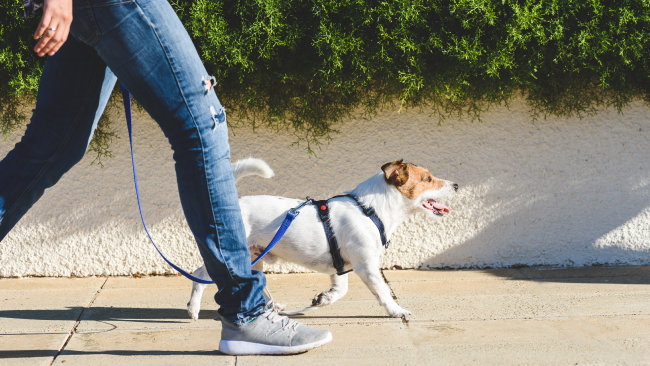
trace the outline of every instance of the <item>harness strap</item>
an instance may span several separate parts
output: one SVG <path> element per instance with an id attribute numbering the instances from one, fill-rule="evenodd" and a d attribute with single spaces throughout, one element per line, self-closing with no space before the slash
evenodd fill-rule
<path id="1" fill-rule="evenodd" d="M 334 196 L 327 200 L 313 200 L 312 202 L 316 207 L 317 211 L 325 232 L 334 266 L 337 271 L 337 275 L 341 275 L 349 272 L 353 270 L 344 271 L 344 265 L 345 263 L 340 252 L 340 247 L 331 227 L 329 213 L 328 201 L 334 198 L 345 197 L 352 198 L 364 214 L 371 219 L 376 226 L 380 234 L 382 244 L 386 249 L 390 242 L 387 240 L 383 223 L 372 207 L 367 207 L 361 203 L 360 199 L 355 195 L 349 193 L 347 194 Z"/>
<path id="2" fill-rule="evenodd" d="M 349 197 L 354 200 L 365 215 L 370 218 L 377 227 L 378 231 L 379 231 L 382 244 L 385 248 L 388 248 L 390 241 L 387 240 L 383 223 L 379 217 L 376 213 L 374 207 L 367 207 L 362 204 L 357 196 L 349 193 L 344 195 L 338 196 L 336 197 Z"/>
<path id="3" fill-rule="evenodd" d="M 330 224 L 329 212 L 329 208 L 327 204 L 328 200 L 322 200 L 318 201 L 313 201 L 313 203 L 316 207 L 318 214 L 323 226 L 329 246 L 331 255 L 333 260 L 333 264 L 337 272 L 337 275 L 341 275 L 351 271 L 344 271 L 344 265 L 345 263 L 341 255 L 339 246 Z"/>

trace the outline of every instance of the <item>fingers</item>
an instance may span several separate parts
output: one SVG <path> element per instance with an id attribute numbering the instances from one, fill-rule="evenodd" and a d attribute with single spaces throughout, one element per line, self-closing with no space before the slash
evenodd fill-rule
<path id="1" fill-rule="evenodd" d="M 53 56 L 65 42 L 67 38 L 69 30 L 69 27 L 58 25 L 51 25 L 54 23 L 50 23 L 50 25 L 45 31 L 43 35 L 38 42 L 34 49 L 37 54 L 42 57 L 47 54 L 47 55 Z"/>
<path id="2" fill-rule="evenodd" d="M 52 20 L 51 14 L 49 13 L 44 13 L 40 23 L 39 24 L 35 32 L 33 37 L 34 39 L 38 39 L 42 37 L 49 26 Z"/>
<path id="3" fill-rule="evenodd" d="M 47 54 L 51 56 L 55 54 L 65 42 L 69 34 L 70 26 L 72 19 L 72 0 L 46 0 L 41 21 L 34 34 L 34 39 L 39 39 L 33 50 L 41 57 Z"/>

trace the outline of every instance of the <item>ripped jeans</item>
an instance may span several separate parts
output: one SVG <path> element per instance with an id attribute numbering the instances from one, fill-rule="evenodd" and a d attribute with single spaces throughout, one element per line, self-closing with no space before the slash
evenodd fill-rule
<path id="1" fill-rule="evenodd" d="M 265 275 L 252 269 L 232 171 L 225 112 L 207 78 L 207 73 L 189 36 L 169 4 L 164 0 L 74 0 L 74 17 L 69 39 L 54 56 L 48 57 L 40 82 L 35 110 L 23 138 L 0 163 L 0 241 L 46 190 L 82 158 L 118 77 L 160 126 L 171 145 L 182 207 L 209 274 L 220 289 L 215 296 L 221 316 L 241 325 L 264 310 L 265 301 L 262 291 L 265 285 Z"/>

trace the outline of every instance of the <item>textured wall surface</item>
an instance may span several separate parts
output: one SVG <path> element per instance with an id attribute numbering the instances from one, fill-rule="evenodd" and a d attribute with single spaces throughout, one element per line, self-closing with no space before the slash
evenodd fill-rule
<path id="1" fill-rule="evenodd" d="M 426 268 L 497 267 L 519 265 L 578 266 L 598 264 L 650 264 L 650 107 L 634 103 L 621 114 L 606 110 L 593 117 L 561 119 L 551 118 L 532 121 L 524 102 L 515 100 L 509 108 L 498 108 L 484 114 L 483 121 L 449 120 L 440 124 L 425 112 L 386 112 L 370 120 L 353 120 L 341 126 L 339 135 L 310 158 L 303 147 L 290 146 L 295 137 L 261 129 L 254 132 L 240 127 L 231 132 L 232 159 L 251 156 L 265 159 L 277 173 L 272 180 L 249 178 L 240 183 L 240 193 L 326 198 L 352 188 L 378 170 L 383 163 L 400 158 L 428 167 L 434 175 L 460 183 L 459 195 L 447 203 L 452 213 L 442 220 L 430 220 L 424 215 L 411 218 L 399 228 L 382 260 L 385 267 Z M 169 273 L 174 272 L 155 253 L 141 226 L 133 189 L 127 139 L 123 124 L 115 124 L 122 137 L 113 144 L 114 158 L 105 160 L 105 168 L 90 165 L 90 155 L 63 177 L 33 208 L 0 244 L 0 276 L 48 275 L 55 276 L 122 275 L 136 273 Z M 188 270 L 201 262 L 180 208 L 169 146 L 153 121 L 146 114 L 137 114 L 134 121 L 137 164 L 146 220 L 155 239 L 166 255 Z M 17 133 L 0 142 L 0 157 L 5 155 L 21 135 Z M 273 271 L 301 270 L 287 263 L 265 267 Z"/>

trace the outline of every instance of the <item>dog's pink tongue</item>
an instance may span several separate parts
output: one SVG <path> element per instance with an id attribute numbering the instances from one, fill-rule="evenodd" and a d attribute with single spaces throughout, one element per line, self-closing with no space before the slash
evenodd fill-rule
<path id="1" fill-rule="evenodd" d="M 450 211 L 447 206 L 436 201 L 431 201 L 431 200 L 429 201 L 434 208 L 440 211 L 445 211 L 443 212 L 449 213 Z"/>

